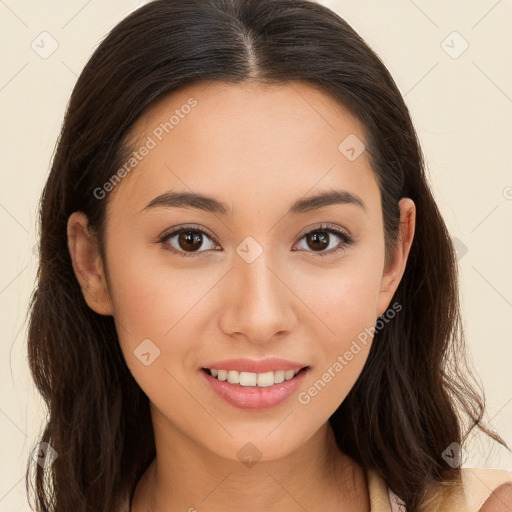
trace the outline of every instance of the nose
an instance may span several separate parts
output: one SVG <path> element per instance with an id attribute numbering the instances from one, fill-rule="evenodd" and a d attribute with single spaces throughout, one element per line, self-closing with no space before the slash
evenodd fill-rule
<path id="1" fill-rule="evenodd" d="M 264 251 L 257 259 L 250 264 L 241 258 L 237 259 L 226 283 L 226 298 L 222 306 L 222 313 L 220 326 L 224 333 L 233 336 L 246 339 L 254 343 L 265 343 L 276 339 L 278 335 L 283 336 L 294 329 L 297 317 L 295 307 L 299 301 L 295 296 L 288 284 L 287 273 L 268 260 Z"/>

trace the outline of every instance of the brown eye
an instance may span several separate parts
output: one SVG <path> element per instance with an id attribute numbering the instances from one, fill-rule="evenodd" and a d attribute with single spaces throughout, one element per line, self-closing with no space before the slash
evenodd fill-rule
<path id="1" fill-rule="evenodd" d="M 184 231 L 178 234 L 178 244 L 181 249 L 186 250 L 190 250 L 194 251 L 200 248 L 203 242 L 202 240 L 202 236 L 196 232 L 192 231 Z"/>
<path id="2" fill-rule="evenodd" d="M 189 227 L 185 227 L 170 233 L 159 240 L 167 250 L 185 256 L 194 256 L 199 255 L 207 250 L 215 247 L 211 237 L 206 232 L 201 229 Z M 198 250 L 205 247 L 205 239 L 209 240 L 212 245 L 204 250 Z"/>
<path id="3" fill-rule="evenodd" d="M 339 251 L 347 248 L 355 242 L 349 235 L 337 227 L 331 226 L 321 226 L 303 235 L 300 240 L 304 240 L 306 246 L 300 249 L 312 252 L 319 256 L 325 256 L 337 253 Z"/>
<path id="4" fill-rule="evenodd" d="M 325 249 L 329 244 L 329 235 L 325 232 L 321 232 L 315 231 L 317 232 L 312 232 L 306 235 L 306 239 L 309 246 L 315 251 L 321 251 Z"/>
<path id="5" fill-rule="evenodd" d="M 190 257 L 199 256 L 203 253 L 209 252 L 208 249 L 215 249 L 217 241 L 210 235 L 201 229 L 190 226 L 181 228 L 163 236 L 159 241 L 163 245 L 165 249 L 184 257 Z M 317 228 L 304 234 L 299 241 L 305 240 L 306 247 L 299 248 L 308 252 L 312 252 L 319 256 L 325 256 L 337 253 L 341 250 L 348 248 L 354 241 L 346 232 L 334 226 L 326 225 Z M 212 245 L 209 247 L 204 247 L 205 242 Z"/>

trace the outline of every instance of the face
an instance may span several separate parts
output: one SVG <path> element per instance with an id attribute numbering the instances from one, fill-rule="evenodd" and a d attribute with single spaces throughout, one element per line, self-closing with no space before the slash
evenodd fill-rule
<path id="1" fill-rule="evenodd" d="M 90 307 L 100 314 L 113 314 L 126 364 L 149 399 L 154 413 L 172 429 L 217 455 L 237 461 L 240 449 L 251 442 L 265 461 L 286 455 L 308 441 L 343 401 L 361 372 L 371 344 L 371 330 L 379 316 L 386 312 L 403 272 L 412 236 L 414 205 L 406 199 L 400 202 L 405 228 L 410 227 L 390 266 L 384 269 L 384 233 L 379 189 L 363 149 L 364 137 L 362 125 L 330 97 L 304 84 L 264 86 L 215 83 L 193 85 L 159 101 L 133 127 L 130 139 L 138 156 L 127 167 L 126 176 L 101 200 L 109 202 L 105 239 L 106 261 L 100 262 L 79 227 L 87 225 L 78 213 L 70 218 L 68 232 L 75 271 Z M 276 368 L 275 380 L 293 366 L 305 369 L 292 378 L 272 386 L 260 375 Z M 206 374 L 213 364 L 231 371 L 228 384 Z M 195 200 L 196 208 L 166 194 L 200 194 L 213 200 Z M 235 383 L 237 366 L 244 370 L 247 386 Z M 268 367 L 250 365 L 271 358 L 285 359 Z M 337 192 L 329 200 L 306 201 L 327 192 Z M 221 363 L 233 359 L 251 360 L 239 363 Z M 263 386 L 254 387 L 253 377 Z"/>

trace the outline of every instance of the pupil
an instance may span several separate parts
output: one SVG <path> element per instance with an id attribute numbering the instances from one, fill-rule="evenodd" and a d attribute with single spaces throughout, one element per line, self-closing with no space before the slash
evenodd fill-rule
<path id="1" fill-rule="evenodd" d="M 328 235 L 324 233 L 320 232 L 317 232 L 312 234 L 310 240 L 312 240 L 312 245 L 310 242 L 310 246 L 311 246 L 313 250 L 320 250 L 325 249 L 328 245 L 328 240 L 327 242 Z M 318 244 L 316 243 L 320 243 L 320 247 L 315 248 L 315 244 Z"/>
<path id="2" fill-rule="evenodd" d="M 195 232 L 191 231 L 181 233 L 179 238 L 180 246 L 182 242 L 189 248 L 196 249 L 200 248 L 202 243 L 201 236 Z"/>

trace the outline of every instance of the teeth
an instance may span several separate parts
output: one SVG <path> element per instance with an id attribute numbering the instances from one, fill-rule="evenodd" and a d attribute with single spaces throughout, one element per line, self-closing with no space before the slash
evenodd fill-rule
<path id="1" fill-rule="evenodd" d="M 273 372 L 260 373 L 244 372 L 209 369 L 211 375 L 221 381 L 226 381 L 232 384 L 247 386 L 268 387 L 291 379 L 301 370 L 287 370 L 289 371 L 280 370 Z"/>

